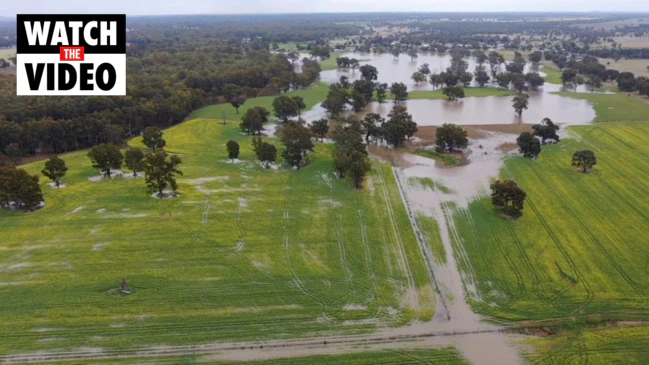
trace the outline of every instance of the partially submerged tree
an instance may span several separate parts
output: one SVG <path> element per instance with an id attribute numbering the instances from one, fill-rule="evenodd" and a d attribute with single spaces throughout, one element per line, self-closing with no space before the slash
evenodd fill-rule
<path id="1" fill-rule="evenodd" d="M 45 164 L 45 166 L 41 173 L 52 180 L 55 183 L 56 187 L 60 187 L 60 181 L 66 174 L 68 170 L 65 161 L 61 159 L 57 156 L 52 156 Z"/>
<path id="2" fill-rule="evenodd" d="M 376 140 L 381 138 L 381 128 L 385 120 L 380 114 L 374 113 L 367 113 L 363 119 L 361 120 L 361 124 L 366 134 L 365 139 L 366 143 L 369 143 L 370 139 Z"/>
<path id="3" fill-rule="evenodd" d="M 242 117 L 242 121 L 240 125 L 241 129 L 250 134 L 260 134 L 263 129 L 264 124 L 268 123 L 268 117 L 270 116 L 270 112 L 266 108 L 259 106 L 254 106 L 246 111 L 245 115 Z"/>
<path id="4" fill-rule="evenodd" d="M 480 87 L 484 87 L 486 83 L 488 83 L 491 79 L 484 66 L 482 65 L 478 65 L 480 66 L 477 66 L 475 71 L 474 73 L 475 79 L 478 84 Z"/>
<path id="5" fill-rule="evenodd" d="M 437 149 L 442 152 L 450 151 L 451 152 L 462 150 L 468 146 L 468 132 L 458 125 L 446 123 L 436 129 L 436 139 Z"/>
<path id="6" fill-rule="evenodd" d="M 460 98 L 464 98 L 465 96 L 464 90 L 461 86 L 457 86 L 451 85 L 453 86 L 446 86 L 442 91 L 442 92 L 448 99 L 450 101 L 456 100 Z"/>
<path id="7" fill-rule="evenodd" d="M 376 93 L 376 98 L 380 105 L 381 104 L 385 101 L 385 100 L 387 96 L 388 84 L 386 83 L 376 83 L 375 87 Z"/>
<path id="8" fill-rule="evenodd" d="M 582 150 L 574 153 L 572 159 L 572 166 L 581 167 L 583 172 L 586 173 L 588 169 L 590 169 L 597 164 L 597 160 L 594 152 L 590 150 Z"/>
<path id="9" fill-rule="evenodd" d="M 544 118 L 541 123 L 532 126 L 533 132 L 534 135 L 541 138 L 544 145 L 547 139 L 551 139 L 559 143 L 560 138 L 557 133 L 559 129 L 558 125 L 554 124 L 552 120 L 548 118 Z"/>
<path id="10" fill-rule="evenodd" d="M 118 146 L 110 144 L 101 144 L 94 147 L 87 153 L 92 163 L 93 167 L 98 168 L 106 177 L 111 178 L 111 169 L 120 169 L 124 158 Z"/>
<path id="11" fill-rule="evenodd" d="M 10 166 L 0 166 L 0 207 L 24 210 L 34 210 L 44 201 L 39 183 L 39 177 L 35 175 L 30 175 L 27 171 Z"/>
<path id="12" fill-rule="evenodd" d="M 519 147 L 519 152 L 523 154 L 525 158 L 526 157 L 533 158 L 539 157 L 538 156 L 541 151 L 541 145 L 538 139 L 533 135 L 529 132 L 523 132 L 517 139 L 517 143 Z"/>
<path id="13" fill-rule="evenodd" d="M 229 140 L 226 144 L 226 150 L 228 154 L 228 158 L 232 160 L 233 161 L 238 158 L 240 150 L 240 146 L 237 142 L 233 140 Z"/>
<path id="14" fill-rule="evenodd" d="M 417 130 L 417 125 L 413 120 L 412 115 L 408 113 L 406 107 L 399 105 L 395 105 L 389 114 L 387 122 L 383 123 L 382 131 L 382 135 L 385 140 L 395 148 L 400 147 L 406 139 L 412 136 Z"/>
<path id="15" fill-rule="evenodd" d="M 261 140 L 261 137 L 254 137 L 253 140 L 253 148 L 255 152 L 257 159 L 263 164 L 266 169 L 270 168 L 270 164 L 276 162 L 277 156 L 277 151 L 275 146 Z"/>
<path id="16" fill-rule="evenodd" d="M 407 87 L 404 83 L 393 83 L 390 88 L 390 91 L 393 95 L 395 103 L 399 103 L 400 101 L 404 101 L 406 100 L 408 96 Z"/>
<path id="17" fill-rule="evenodd" d="M 522 117 L 522 114 L 525 109 L 528 109 L 529 101 L 529 96 L 530 95 L 521 93 L 521 94 L 516 95 L 512 100 L 514 109 L 519 118 Z"/>
<path id="18" fill-rule="evenodd" d="M 418 85 L 421 82 L 425 82 L 427 78 L 426 75 L 418 71 L 416 72 L 414 72 L 411 77 L 414 82 Z"/>
<path id="19" fill-rule="evenodd" d="M 289 121 L 290 118 L 297 116 L 299 112 L 299 108 L 297 104 L 296 105 L 296 100 L 291 97 L 284 95 L 280 95 L 274 99 L 272 105 L 273 105 L 274 115 L 279 119 L 283 120 L 285 123 Z"/>
<path id="20" fill-rule="evenodd" d="M 157 151 L 146 155 L 144 169 L 146 184 L 150 193 L 156 193 L 159 198 L 164 197 L 164 190 L 169 187 L 172 189 L 174 196 L 178 188 L 176 177 L 178 175 L 182 176 L 184 174 L 178 169 L 178 165 L 182 163 L 181 159 L 175 155 L 169 156 L 165 151 Z"/>
<path id="21" fill-rule="evenodd" d="M 133 176 L 136 177 L 138 172 L 143 171 L 144 167 L 144 155 L 143 151 L 139 148 L 131 148 L 125 152 L 124 157 L 124 162 L 126 166 L 129 170 L 133 171 Z"/>
<path id="22" fill-rule="evenodd" d="M 347 90 L 336 84 L 330 85 L 328 94 L 324 102 L 320 103 L 322 107 L 327 110 L 331 118 L 337 118 L 345 109 L 347 103 L 348 95 Z"/>
<path id="23" fill-rule="evenodd" d="M 324 118 L 322 119 L 311 122 L 310 126 L 309 127 L 314 136 L 319 137 L 322 142 L 324 138 L 325 138 L 329 131 L 329 120 Z"/>
<path id="24" fill-rule="evenodd" d="M 309 152 L 313 151 L 313 144 L 311 140 L 311 131 L 299 122 L 290 122 L 282 129 L 281 136 L 281 140 L 285 147 L 282 156 L 289 165 L 300 169 L 302 163 L 307 156 Z"/>
<path id="25" fill-rule="evenodd" d="M 163 132 L 160 128 L 156 127 L 146 127 L 143 134 L 142 141 L 145 146 L 154 151 L 164 148 L 166 146 L 166 142 L 163 138 Z"/>
<path id="26" fill-rule="evenodd" d="M 378 72 L 377 68 L 371 65 L 364 65 L 359 67 L 359 69 L 361 73 L 361 79 L 369 81 L 374 81 L 378 79 Z"/>
<path id="27" fill-rule="evenodd" d="M 506 211 L 510 210 L 519 211 L 523 209 L 526 197 L 526 193 L 512 180 L 506 180 L 502 181 L 498 180 L 490 185 L 492 192 L 491 196 L 493 205 Z"/>

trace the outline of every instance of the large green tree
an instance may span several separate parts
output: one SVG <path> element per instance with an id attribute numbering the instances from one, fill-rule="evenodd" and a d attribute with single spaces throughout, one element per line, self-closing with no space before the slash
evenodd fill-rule
<path id="1" fill-rule="evenodd" d="M 163 138 L 163 132 L 160 128 L 156 127 L 146 127 L 143 134 L 142 141 L 145 146 L 154 151 L 164 148 L 166 146 L 166 142 Z"/>
<path id="2" fill-rule="evenodd" d="M 519 118 L 522 117 L 522 114 L 525 109 L 528 109 L 529 101 L 529 95 L 527 94 L 521 93 L 517 95 L 512 99 L 513 107 L 515 111 Z"/>
<path id="3" fill-rule="evenodd" d="M 356 189 L 361 188 L 365 176 L 371 168 L 365 143 L 363 143 L 361 123 L 357 120 L 353 119 L 347 125 L 337 129 L 334 133 L 335 148 L 333 152 L 334 168 L 339 178 L 350 177 Z"/>
<path id="4" fill-rule="evenodd" d="M 493 205 L 506 211 L 510 210 L 519 211 L 523 209 L 526 197 L 526 193 L 512 180 L 506 180 L 502 181 L 498 180 L 493 182 L 490 187 L 492 191 L 491 197 Z"/>
<path id="5" fill-rule="evenodd" d="M 13 167 L 6 166 L 0 168 L 0 206 L 11 209 L 30 210 L 36 209 L 44 201 L 39 183 L 39 179 L 37 175 L 32 176 L 27 171 Z"/>
<path id="6" fill-rule="evenodd" d="M 66 174 L 68 170 L 65 161 L 61 159 L 57 156 L 54 156 L 46 161 L 45 166 L 41 173 L 52 180 L 55 183 L 56 187 L 60 187 L 60 181 Z"/>
<path id="7" fill-rule="evenodd" d="M 308 153 L 313 151 L 313 144 L 311 140 L 311 133 L 309 129 L 304 126 L 302 122 L 288 122 L 281 132 L 281 140 L 285 147 L 282 156 L 287 163 L 299 170 Z"/>
<path id="8" fill-rule="evenodd" d="M 178 175 L 182 176 L 184 174 L 178 169 L 178 165 L 182 163 L 181 159 L 175 155 L 169 156 L 165 151 L 156 151 L 146 155 L 144 169 L 146 184 L 150 193 L 156 193 L 159 198 L 164 197 L 164 190 L 169 187 L 171 188 L 175 195 L 178 188 L 176 177 Z"/>
<path id="9" fill-rule="evenodd" d="M 322 119 L 311 122 L 310 126 L 309 127 L 314 136 L 319 137 L 322 141 L 328 133 L 329 131 L 329 120 L 324 118 Z"/>
<path id="10" fill-rule="evenodd" d="M 458 125 L 446 123 L 436 129 L 436 142 L 438 150 L 444 152 L 448 151 L 451 152 L 462 150 L 468 146 L 468 133 Z"/>
<path id="11" fill-rule="evenodd" d="M 407 86 L 403 83 L 393 83 L 390 88 L 390 92 L 394 95 L 393 96 L 395 103 L 398 103 L 407 99 L 408 95 Z"/>
<path id="12" fill-rule="evenodd" d="M 111 169 L 121 169 L 124 158 L 118 146 L 110 144 L 102 144 L 92 148 L 88 153 L 88 156 L 92 163 L 93 167 L 98 168 L 106 177 L 111 178 Z"/>
<path id="13" fill-rule="evenodd" d="M 228 158 L 232 160 L 233 161 L 238 158 L 240 150 L 240 146 L 237 142 L 233 140 L 229 140 L 226 144 L 226 150 L 228 154 Z"/>
<path id="14" fill-rule="evenodd" d="M 541 150 L 541 145 L 539 141 L 532 133 L 528 132 L 522 132 L 517 139 L 517 143 L 519 147 L 519 152 L 523 154 L 526 157 L 532 158 L 536 158 L 540 154 Z"/>
<path id="15" fill-rule="evenodd" d="M 144 167 L 144 159 L 145 155 L 141 149 L 136 147 L 137 148 L 131 148 L 125 151 L 124 156 L 124 163 L 127 168 L 133 172 L 133 176 L 136 177 L 138 172 L 143 171 Z"/>
<path id="16" fill-rule="evenodd" d="M 581 167 L 583 172 L 586 173 L 588 169 L 590 169 L 597 164 L 597 160 L 594 152 L 590 150 L 582 150 L 574 153 L 572 159 L 572 166 Z"/>
<path id="17" fill-rule="evenodd" d="M 534 135 L 539 137 L 542 139 L 542 143 L 545 144 L 546 140 L 551 139 L 559 143 L 560 138 L 557 133 L 559 129 L 558 125 L 554 124 L 552 120 L 548 118 L 544 118 L 541 123 L 532 126 L 533 132 Z"/>
<path id="18" fill-rule="evenodd" d="M 297 116 L 299 112 L 298 106 L 293 98 L 285 95 L 280 95 L 274 99 L 272 105 L 273 105 L 274 115 L 285 122 L 288 122 L 290 118 Z"/>
<path id="19" fill-rule="evenodd" d="M 382 135 L 387 142 L 395 148 L 400 147 L 406 139 L 413 135 L 417 130 L 417 125 L 413 120 L 412 116 L 407 111 L 406 107 L 401 105 L 395 105 L 389 114 L 387 122 L 383 123 L 382 131 Z"/>
<path id="20" fill-rule="evenodd" d="M 268 123 L 268 117 L 270 116 L 270 112 L 266 108 L 259 106 L 254 106 L 246 111 L 242 119 L 240 126 L 242 130 L 249 134 L 260 134 L 263 129 L 264 124 Z"/>
<path id="21" fill-rule="evenodd" d="M 364 80 L 372 82 L 378 79 L 378 72 L 377 68 L 371 65 L 364 65 L 359 67 L 359 69 L 361 73 L 361 78 Z"/>

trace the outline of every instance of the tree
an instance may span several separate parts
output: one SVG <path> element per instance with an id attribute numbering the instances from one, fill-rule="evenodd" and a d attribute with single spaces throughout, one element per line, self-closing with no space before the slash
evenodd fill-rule
<path id="1" fill-rule="evenodd" d="M 510 208 L 516 211 L 519 211 L 523 209 L 526 194 L 513 180 L 506 180 L 502 181 L 498 180 L 492 183 L 490 187 L 492 191 L 492 201 L 493 205 L 506 211 Z"/>
<path id="2" fill-rule="evenodd" d="M 329 120 L 325 119 L 322 119 L 311 122 L 311 123 L 309 127 L 311 131 L 315 136 L 320 138 L 322 142 L 324 138 L 328 133 L 329 131 Z"/>
<path id="3" fill-rule="evenodd" d="M 64 177 L 68 170 L 64 160 L 61 159 L 57 156 L 52 156 L 45 164 L 45 166 L 41 173 L 52 180 L 55 184 L 57 188 L 60 187 L 60 179 Z"/>
<path id="4" fill-rule="evenodd" d="M 118 146 L 110 144 L 101 144 L 94 147 L 88 152 L 88 156 L 90 159 L 94 168 L 98 168 L 106 177 L 111 178 L 111 169 L 120 169 L 124 158 Z"/>
<path id="5" fill-rule="evenodd" d="M 496 74 L 494 78 L 497 84 L 502 88 L 508 89 L 513 79 L 513 74 L 509 73 L 499 73 L 501 74 Z"/>
<path id="6" fill-rule="evenodd" d="M 174 155 L 169 156 L 165 151 L 156 151 L 146 155 L 144 167 L 145 179 L 146 184 L 150 193 L 154 193 L 157 192 L 157 196 L 161 199 L 164 195 L 164 190 L 170 186 L 175 196 L 178 187 L 176 180 L 176 174 L 181 176 L 184 174 L 176 167 L 183 162 L 178 156 Z"/>
<path id="7" fill-rule="evenodd" d="M 453 100 L 457 100 L 459 98 L 464 98 L 465 96 L 464 89 L 460 86 L 446 86 L 442 91 L 443 94 L 446 95 L 449 101 Z"/>
<path id="8" fill-rule="evenodd" d="M 306 107 L 306 105 L 303 98 L 304 97 L 298 96 L 297 95 L 292 97 L 293 100 L 297 109 L 297 114 L 299 119 L 300 117 L 302 109 L 303 111 Z"/>
<path id="9" fill-rule="evenodd" d="M 24 210 L 32 210 L 38 207 L 43 200 L 43 198 L 39 183 L 39 178 L 35 175 L 31 175 L 26 171 L 22 169 L 18 169 L 12 166 L 0 167 L 0 206 Z"/>
<path id="10" fill-rule="evenodd" d="M 559 129 L 558 125 L 554 124 L 552 120 L 548 118 L 544 118 L 541 123 L 532 126 L 533 132 L 534 135 L 542 139 L 542 143 L 545 144 L 546 140 L 549 139 L 556 140 L 554 141 L 559 142 L 560 138 L 557 133 Z"/>
<path id="11" fill-rule="evenodd" d="M 229 140 L 226 144 L 226 150 L 228 154 L 228 158 L 232 160 L 233 161 L 238 158 L 240 150 L 240 146 L 237 142 L 233 140 Z"/>
<path id="12" fill-rule="evenodd" d="M 475 71 L 474 73 L 476 82 L 477 82 L 480 87 L 484 87 L 484 86 L 490 79 L 490 77 L 486 71 L 484 66 L 480 65 L 478 66 L 477 66 Z"/>
<path id="13" fill-rule="evenodd" d="M 382 134 L 386 141 L 395 148 L 400 147 L 405 140 L 416 132 L 417 126 L 412 117 L 407 111 L 406 107 L 401 105 L 395 105 L 389 114 L 387 122 L 383 123 Z"/>
<path id="14" fill-rule="evenodd" d="M 500 66 L 500 65 L 504 63 L 504 58 L 502 55 L 495 51 L 491 51 L 488 55 L 488 63 L 490 64 L 491 74 L 495 75 Z"/>
<path id="15" fill-rule="evenodd" d="M 468 146 L 468 132 L 458 125 L 446 123 L 436 129 L 436 139 L 437 149 L 442 152 L 450 151 L 451 152 L 462 150 Z"/>
<path id="16" fill-rule="evenodd" d="M 575 79 L 577 75 L 577 71 L 576 71 L 572 69 L 564 69 L 562 72 L 561 78 L 563 86 L 564 87 L 569 83 L 574 83 Z"/>
<path id="17" fill-rule="evenodd" d="M 543 53 L 540 51 L 535 51 L 531 53 L 530 53 L 528 57 L 529 61 L 536 64 L 540 62 L 542 59 Z"/>
<path id="18" fill-rule="evenodd" d="M 235 109 L 237 114 L 239 114 L 239 109 L 247 100 L 242 90 L 239 86 L 232 84 L 226 84 L 223 89 L 223 93 L 225 100 L 231 104 Z"/>
<path id="19" fill-rule="evenodd" d="M 260 134 L 263 129 L 264 124 L 268 122 L 268 117 L 270 116 L 270 112 L 266 108 L 259 106 L 254 106 L 246 111 L 244 115 L 241 119 L 242 121 L 240 125 L 241 129 L 250 134 Z"/>
<path id="20" fill-rule="evenodd" d="M 431 74 L 431 69 L 430 71 L 429 65 L 428 63 L 424 63 L 419 67 L 418 72 L 419 72 L 426 76 L 430 74 Z"/>
<path id="21" fill-rule="evenodd" d="M 531 89 L 535 90 L 539 87 L 544 85 L 545 81 L 543 77 L 542 77 L 537 73 L 528 73 L 525 75 L 525 79 L 529 85 Z"/>
<path id="22" fill-rule="evenodd" d="M 583 173 L 586 173 L 588 169 L 592 168 L 593 166 L 597 164 L 597 160 L 595 155 L 593 151 L 589 150 L 582 150 L 574 153 L 572 159 L 572 166 L 581 167 L 583 168 Z"/>
<path id="23" fill-rule="evenodd" d="M 404 83 L 393 83 L 390 88 L 390 91 L 393 95 L 396 104 L 397 103 L 406 100 L 408 96 L 407 87 Z"/>
<path id="24" fill-rule="evenodd" d="M 387 94 L 388 84 L 386 83 L 377 83 L 375 88 L 377 101 L 381 104 L 386 100 Z"/>
<path id="25" fill-rule="evenodd" d="M 164 148 L 166 145 L 166 141 L 162 137 L 164 132 L 160 128 L 156 127 L 145 127 L 142 141 L 145 146 L 154 151 L 155 151 L 159 148 Z"/>
<path id="26" fill-rule="evenodd" d="M 144 167 L 144 155 L 143 151 L 139 148 L 131 148 L 125 152 L 124 157 L 124 162 L 127 168 L 133 171 L 133 176 L 136 177 L 138 172 L 143 171 Z"/>
<path id="27" fill-rule="evenodd" d="M 309 152 L 313 151 L 313 144 L 311 140 L 311 132 L 302 123 L 296 122 L 289 122 L 281 132 L 281 140 L 286 149 L 282 152 L 282 156 L 287 163 L 299 170 L 303 161 L 307 156 Z"/>
<path id="28" fill-rule="evenodd" d="M 327 97 L 324 102 L 320 103 L 322 107 L 327 110 L 331 118 L 337 118 L 339 114 L 343 112 L 347 103 L 348 95 L 346 90 L 335 84 L 329 86 L 329 91 Z"/>
<path id="29" fill-rule="evenodd" d="M 429 82 L 433 87 L 435 89 L 437 88 L 444 83 L 442 76 L 439 74 L 431 74 L 429 78 Z"/>
<path id="30" fill-rule="evenodd" d="M 3 121 L 0 117 L 0 154 L 5 154 L 8 146 L 19 141 L 21 133 L 21 129 L 19 125 L 13 122 Z"/>
<path id="31" fill-rule="evenodd" d="M 529 101 L 529 95 L 527 94 L 522 93 L 517 95 L 512 99 L 514 109 L 519 118 L 522 117 L 523 110 L 528 109 Z"/>
<path id="32" fill-rule="evenodd" d="M 359 69 L 361 73 L 361 79 L 372 82 L 378 79 L 378 72 L 377 68 L 371 65 L 364 65 L 359 67 Z"/>
<path id="33" fill-rule="evenodd" d="M 275 163 L 277 156 L 277 151 L 275 146 L 266 142 L 262 142 L 259 136 L 259 141 L 255 147 L 255 152 L 258 160 L 263 164 L 266 169 L 270 168 L 270 163 Z"/>
<path id="34" fill-rule="evenodd" d="M 425 82 L 426 80 L 426 75 L 418 71 L 416 72 L 414 72 L 411 77 L 413 81 L 415 81 L 416 84 L 418 84 L 421 82 Z"/>
<path id="35" fill-rule="evenodd" d="M 275 116 L 279 119 L 283 120 L 285 123 L 289 121 L 290 118 L 298 115 L 299 111 L 298 106 L 293 98 L 285 95 L 282 95 L 275 98 L 272 103 Z"/>
<path id="36" fill-rule="evenodd" d="M 379 114 L 375 113 L 367 113 L 363 119 L 361 120 L 361 124 L 366 134 L 365 139 L 366 143 L 369 143 L 370 138 L 379 139 L 381 134 L 381 127 L 386 120 Z"/>
<path id="37" fill-rule="evenodd" d="M 356 188 L 361 188 L 364 177 L 371 168 L 366 149 L 366 145 L 363 143 L 361 126 L 357 119 L 352 119 L 349 125 L 337 129 L 334 133 L 335 148 L 333 152 L 334 168 L 340 178 L 344 178 L 347 174 L 351 177 Z"/>
<path id="38" fill-rule="evenodd" d="M 523 132 L 517 139 L 517 143 L 519 147 L 519 152 L 523 154 L 525 157 L 534 158 L 538 157 L 538 156 L 541 151 L 541 145 L 538 139 L 533 136 L 530 132 Z"/>

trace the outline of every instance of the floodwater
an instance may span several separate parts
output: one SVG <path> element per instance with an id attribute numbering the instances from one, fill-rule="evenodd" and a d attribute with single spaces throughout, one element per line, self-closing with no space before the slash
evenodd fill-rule
<path id="1" fill-rule="evenodd" d="M 511 96 L 471 97 L 456 101 L 438 100 L 408 100 L 403 102 L 416 123 L 423 126 L 450 123 L 462 125 L 506 124 L 519 123 L 537 124 L 546 117 L 559 124 L 589 124 L 595 119 L 596 114 L 591 104 L 587 101 L 552 94 L 552 92 L 561 91 L 561 85 L 546 84 L 537 91 L 531 91 L 528 109 L 524 110 L 522 118 L 518 118 L 513 109 Z M 432 90 L 432 86 L 428 83 L 414 84 L 409 77 L 424 63 L 429 63 L 432 72 L 444 71 L 451 63 L 451 55 L 421 54 L 413 63 L 407 55 L 400 55 L 397 61 L 390 53 L 380 55 L 351 53 L 344 56 L 358 58 L 361 64 L 370 64 L 378 68 L 380 82 L 405 82 L 409 91 Z M 360 77 L 360 70 L 340 69 L 321 72 L 321 80 L 330 83 L 338 82 L 340 76 L 348 76 L 351 82 Z M 361 118 L 370 111 L 387 117 L 393 105 L 392 100 L 382 104 L 375 102 L 369 104 L 363 112 L 356 114 Z M 317 105 L 303 114 L 303 119 L 310 121 L 327 117 L 327 112 L 319 105 Z M 471 72 L 476 68 L 475 59 L 466 57 Z M 526 71 L 539 72 L 537 67 L 528 63 Z M 584 85 L 577 88 L 576 92 L 592 92 Z M 347 110 L 346 115 L 354 114 L 351 110 Z"/>
<path id="2" fill-rule="evenodd" d="M 370 64 L 378 69 L 378 81 L 382 83 L 387 83 L 402 82 L 408 86 L 408 90 L 432 90 L 432 86 L 428 82 L 424 82 L 417 85 L 411 78 L 412 74 L 418 70 L 421 65 L 427 62 L 432 73 L 440 73 L 446 70 L 451 64 L 451 56 L 448 54 L 442 55 L 426 53 L 420 54 L 413 62 L 407 54 L 402 54 L 396 59 L 390 54 L 356 53 L 345 53 L 343 57 L 355 58 L 359 60 L 360 65 Z M 336 69 L 336 70 L 321 71 L 321 81 L 332 83 L 338 82 L 341 76 L 348 76 L 350 83 L 360 78 L 361 72 L 357 69 Z M 475 58 L 472 57 L 463 59 L 468 63 L 468 67 L 467 71 L 472 73 L 475 69 L 477 65 Z M 538 71 L 538 67 L 528 62 L 525 68 L 525 72 L 534 72 Z M 489 65 L 485 64 L 486 71 L 490 74 Z"/>

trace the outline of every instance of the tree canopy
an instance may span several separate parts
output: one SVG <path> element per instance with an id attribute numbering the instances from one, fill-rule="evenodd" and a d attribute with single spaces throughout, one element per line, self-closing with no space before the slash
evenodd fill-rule
<path id="1" fill-rule="evenodd" d="M 437 149 L 443 152 L 447 151 L 452 152 L 465 149 L 468 145 L 468 133 L 460 126 L 453 124 L 446 123 L 436 129 L 436 139 Z"/>
<path id="2" fill-rule="evenodd" d="M 44 169 L 40 172 L 44 175 L 49 178 L 55 183 L 56 187 L 60 187 L 60 180 L 67 174 L 68 168 L 65 163 L 65 161 L 61 159 L 57 156 L 53 156 L 48 159 L 45 164 Z"/>
<path id="3" fill-rule="evenodd" d="M 572 159 L 572 166 L 581 167 L 583 172 L 586 173 L 588 169 L 590 169 L 597 164 L 597 160 L 594 152 L 590 150 L 581 150 L 574 153 Z"/>

